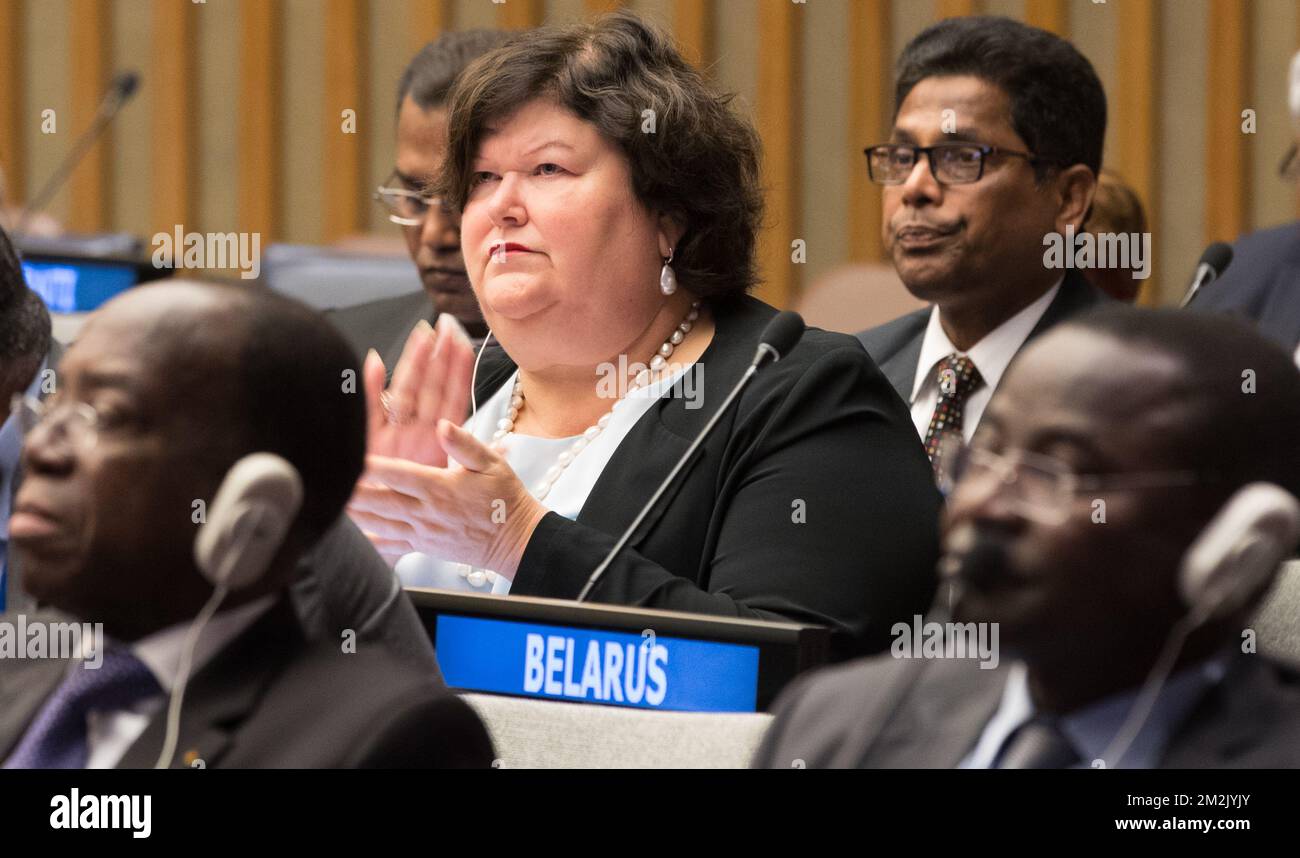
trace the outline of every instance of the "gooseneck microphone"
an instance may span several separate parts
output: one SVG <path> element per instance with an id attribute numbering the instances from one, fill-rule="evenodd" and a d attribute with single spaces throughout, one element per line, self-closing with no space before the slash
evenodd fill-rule
<path id="1" fill-rule="evenodd" d="M 14 230 L 15 233 L 23 233 L 31 217 L 42 211 L 67 180 L 71 173 L 122 108 L 137 92 L 140 82 L 138 73 L 126 70 L 114 77 L 90 125 L 78 138 L 60 164 L 23 209 Z"/>
<path id="2" fill-rule="evenodd" d="M 593 572 L 577 598 L 578 602 L 584 602 L 594 589 L 614 559 L 625 546 L 632 535 L 688 462 L 750 380 L 761 367 L 779 360 L 792 349 L 804 333 L 805 323 L 796 312 L 784 311 L 775 316 L 764 329 L 751 364 L 710 419 L 602 561 Z"/>
<path id="3" fill-rule="evenodd" d="M 1230 245 L 1222 242 L 1215 242 L 1206 248 L 1201 257 L 1193 279 L 1180 305 L 1183 309 L 1188 306 L 1204 286 L 1213 282 L 1222 275 L 1233 259 L 1233 251 Z"/>

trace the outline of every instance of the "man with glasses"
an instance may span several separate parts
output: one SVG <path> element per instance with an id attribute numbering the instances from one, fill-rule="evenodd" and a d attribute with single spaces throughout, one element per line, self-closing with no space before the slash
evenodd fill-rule
<path id="1" fill-rule="evenodd" d="M 23 433 L 24 479 L 15 499 L 9 535 L 24 567 L 24 587 L 47 609 L 37 620 L 101 623 L 106 646 L 84 662 L 60 651 L 45 658 L 0 658 L 0 761 L 4 768 L 97 768 L 153 766 L 164 744 L 167 700 L 176 685 L 191 623 L 214 595 L 194 560 L 196 498 L 210 503 L 230 468 L 251 452 L 268 452 L 287 460 L 301 479 L 302 503 L 261 575 L 231 590 L 202 631 L 180 715 L 175 766 L 250 767 L 489 766 L 492 755 L 487 735 L 468 707 L 451 697 L 429 665 L 420 663 L 368 637 L 358 625 L 314 635 L 289 592 L 294 582 L 322 564 L 339 563 L 333 574 L 340 586 L 364 587 L 365 561 L 312 551 L 331 537 L 364 464 L 366 427 L 363 394 L 339 390 L 340 373 L 360 368 L 343 338 L 309 308 L 264 289 L 174 281 L 130 290 L 99 309 L 60 363 L 58 391 L 46 401 L 16 397 L 13 416 Z"/>
<path id="2" fill-rule="evenodd" d="M 0 229 L 0 335 L 0 407 L 6 406 L 14 396 L 41 397 L 45 391 L 41 384 L 46 372 L 57 364 L 62 350 L 52 334 L 50 317 L 44 301 L 27 287 L 18 255 L 7 234 Z M 8 525 L 14 494 L 18 487 L 21 432 L 17 421 L 5 410 L 0 421 L 0 611 L 27 609 L 31 602 L 19 585 L 19 569 L 8 547 Z"/>
<path id="3" fill-rule="evenodd" d="M 986 670 L 975 657 L 913 657 L 904 648 L 798 680 L 775 705 L 776 720 L 757 759 L 757 765 L 823 767 L 1300 767 L 1300 689 L 1273 657 L 1285 657 L 1261 634 L 1256 647 L 1243 632 L 1268 582 L 1242 594 L 1243 606 L 1193 626 L 1177 585 L 1184 554 L 1227 500 L 1244 485 L 1264 480 L 1299 495 L 1300 377 L 1285 353 L 1245 324 L 1193 312 L 1112 306 L 1064 323 L 1026 347 L 993 397 L 970 447 L 952 456 L 953 484 L 945 516 L 942 573 L 957 585 L 951 627 L 997 628 L 996 666 Z M 1130 720 L 1143 684 L 1164 659 L 1166 645 L 1189 627 L 1147 716 Z M 1256 393 L 1242 391 L 1243 367 L 1255 372 Z"/>
<path id="4" fill-rule="evenodd" d="M 883 241 L 907 290 L 933 305 L 858 335 L 912 411 L 914 423 L 940 476 L 945 436 L 969 437 L 1012 358 L 1026 341 L 1054 324 L 1104 299 L 1074 268 L 1064 272 L 1045 267 L 1044 235 L 1082 229 L 1100 170 L 1106 119 L 1106 97 L 1091 64 L 1069 43 L 1052 34 L 1005 18 L 965 17 L 945 20 L 925 30 L 906 47 L 899 61 L 892 139 L 866 149 L 870 179 L 883 186 Z"/>
<path id="5" fill-rule="evenodd" d="M 392 223 L 400 226 L 411 257 L 419 272 L 424 291 L 332 311 L 329 317 L 361 352 L 374 347 L 391 373 L 414 326 L 444 312 L 455 318 L 477 343 L 487 332 L 466 272 L 460 246 L 459 215 L 427 191 L 445 156 L 447 144 L 447 97 L 457 75 L 475 59 L 503 42 L 508 34 L 499 31 L 475 30 L 447 33 L 423 48 L 408 65 L 398 85 L 395 167 L 374 195 Z"/>

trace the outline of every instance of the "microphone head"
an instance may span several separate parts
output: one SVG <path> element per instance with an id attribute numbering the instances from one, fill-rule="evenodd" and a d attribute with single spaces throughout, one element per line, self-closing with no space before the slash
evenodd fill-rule
<path id="1" fill-rule="evenodd" d="M 1215 242 L 1206 248 L 1200 260 L 1199 265 L 1205 265 L 1210 267 L 1214 273 L 1213 279 L 1217 279 L 1231 263 L 1233 258 L 1233 250 L 1231 246 L 1222 242 Z"/>
<path id="2" fill-rule="evenodd" d="M 760 338 L 760 344 L 767 346 L 775 352 L 777 360 L 785 356 L 794 347 L 805 331 L 805 322 L 799 314 L 792 311 L 784 311 L 777 314 L 766 326 Z"/>
<path id="3" fill-rule="evenodd" d="M 1294 131 L 1300 135 L 1300 52 L 1297 52 L 1292 59 L 1289 70 L 1288 81 L 1288 105 Z"/>
<path id="4" fill-rule="evenodd" d="M 120 101 L 124 102 L 133 97 L 139 87 L 140 77 L 138 73 L 132 70 L 128 70 L 120 73 L 115 76 L 112 83 L 112 90 Z"/>

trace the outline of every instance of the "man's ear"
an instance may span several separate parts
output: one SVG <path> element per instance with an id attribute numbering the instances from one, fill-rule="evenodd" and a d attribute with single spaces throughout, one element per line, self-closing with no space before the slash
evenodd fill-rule
<path id="1" fill-rule="evenodd" d="M 1097 186 L 1097 177 L 1090 168 L 1082 164 L 1075 164 L 1059 172 L 1055 179 L 1057 204 L 1056 223 L 1056 232 L 1064 234 L 1066 226 L 1072 226 L 1076 233 L 1082 231 L 1083 225 L 1090 211 Z"/>
<path id="2" fill-rule="evenodd" d="M 658 216 L 659 246 L 661 256 L 666 258 L 670 255 L 669 251 L 675 249 L 684 233 L 685 227 L 678 216 L 661 212 Z"/>

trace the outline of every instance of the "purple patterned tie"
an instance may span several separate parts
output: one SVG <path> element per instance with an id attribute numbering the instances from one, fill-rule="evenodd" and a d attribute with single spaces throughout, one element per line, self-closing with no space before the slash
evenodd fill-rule
<path id="1" fill-rule="evenodd" d="M 127 647 L 111 647 L 106 650 L 102 664 L 96 669 L 86 669 L 80 665 L 61 683 L 39 711 L 19 743 L 4 765 L 4 769 L 84 769 L 88 758 L 87 717 L 91 710 L 112 711 L 125 709 L 144 699 L 161 694 L 162 690 L 153 674 Z"/>

